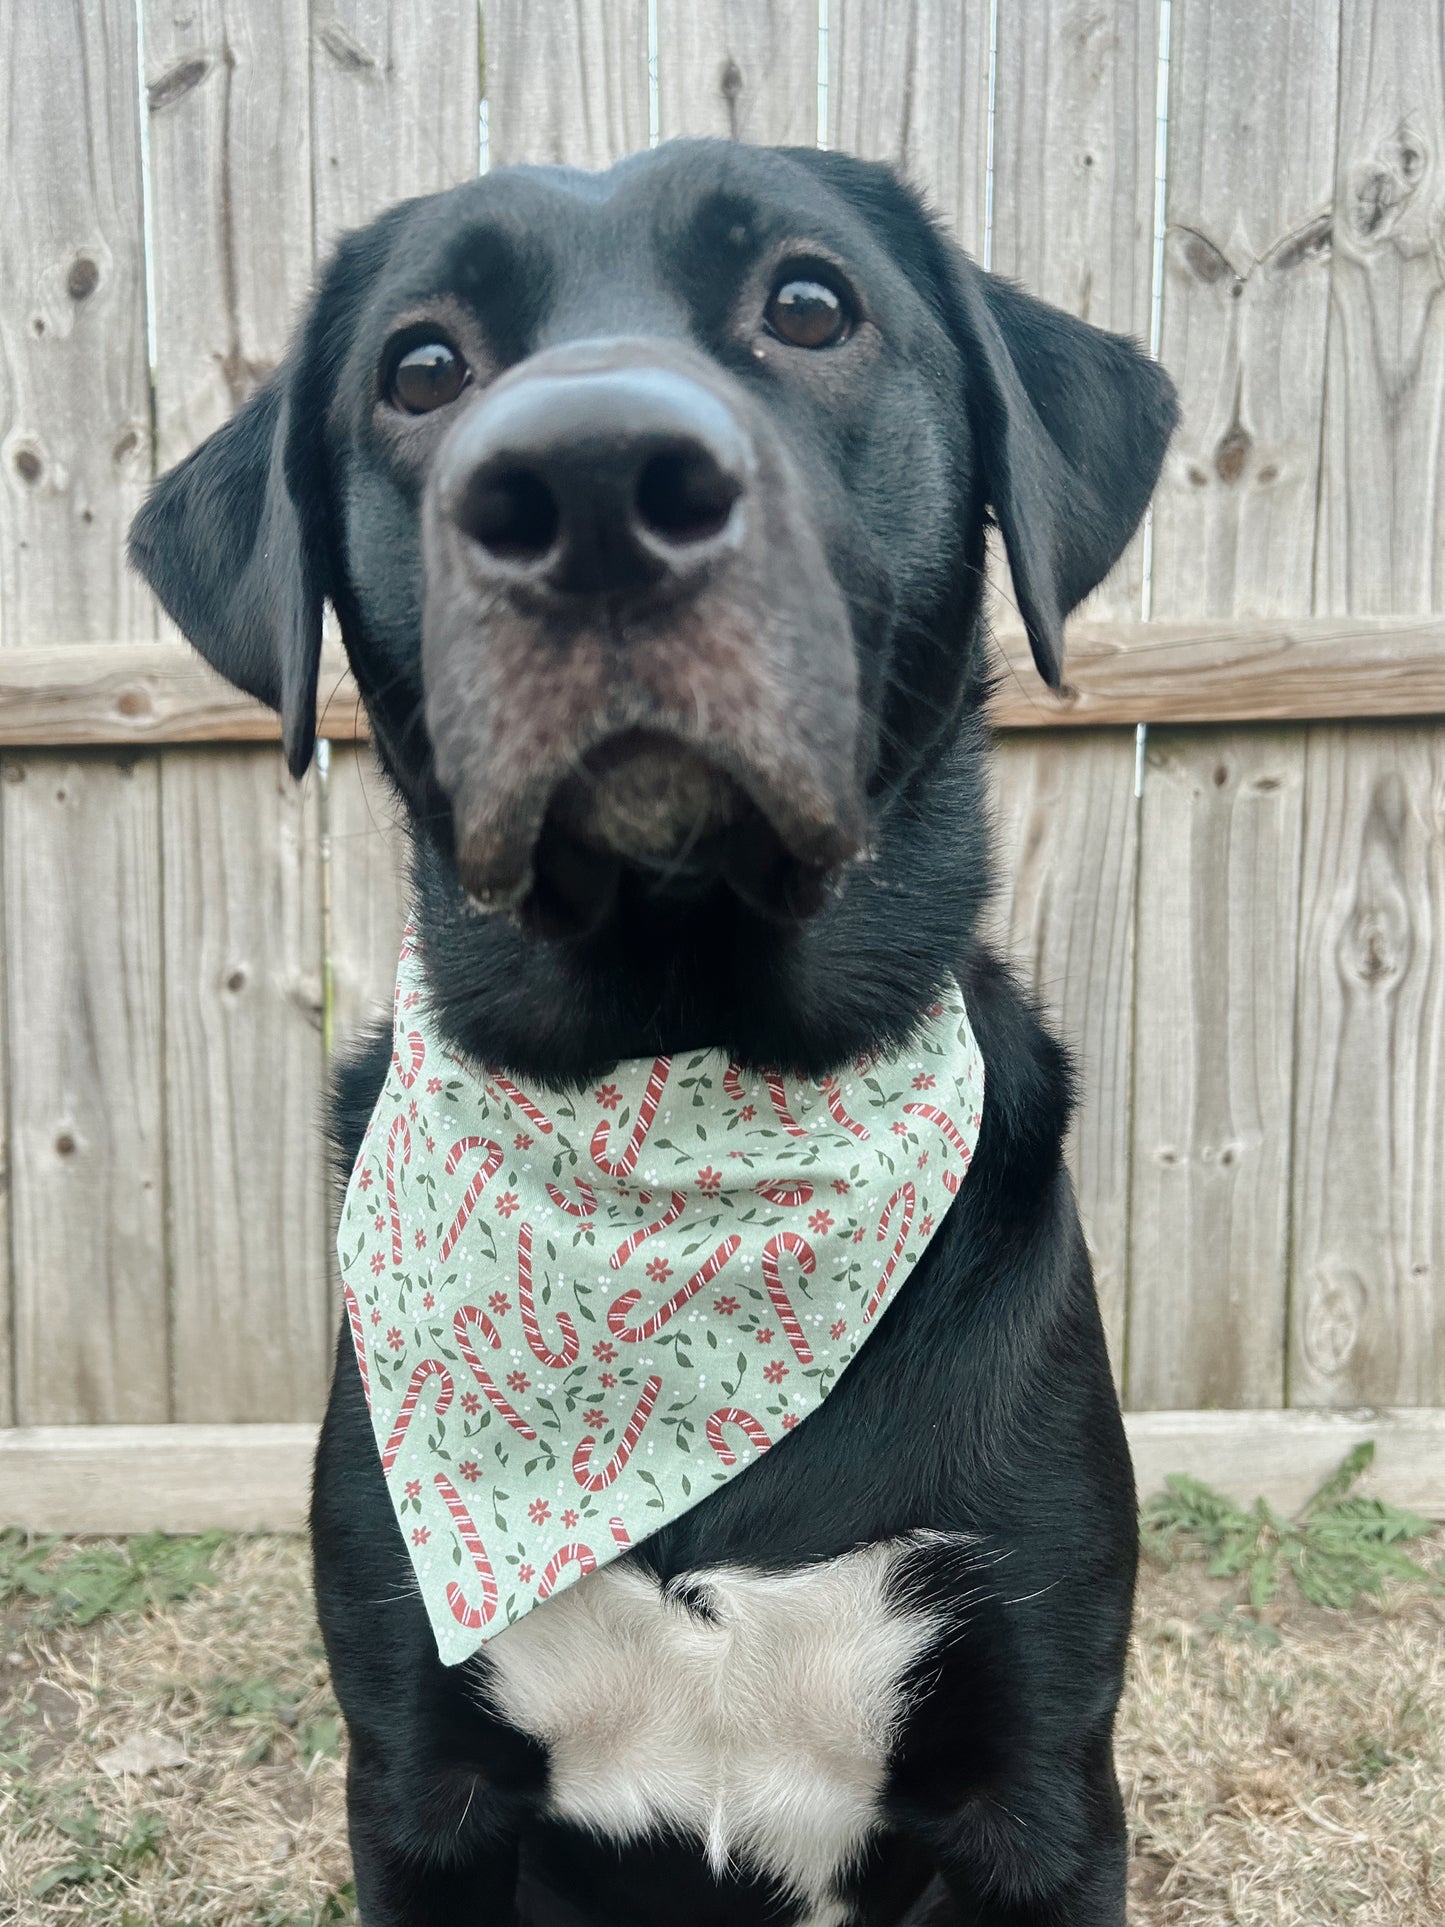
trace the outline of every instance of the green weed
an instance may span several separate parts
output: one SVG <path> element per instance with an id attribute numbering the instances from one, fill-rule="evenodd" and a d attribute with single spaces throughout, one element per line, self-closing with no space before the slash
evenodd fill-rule
<path id="1" fill-rule="evenodd" d="M 1166 1491 L 1145 1505 L 1141 1513 L 1141 1542 L 1146 1553 L 1165 1566 L 1182 1559 L 1203 1560 L 1210 1577 L 1237 1579 L 1239 1597 L 1200 1621 L 1207 1630 L 1269 1646 L 1279 1635 L 1260 1616 L 1289 1581 L 1310 1604 L 1342 1610 L 1352 1607 L 1361 1596 L 1378 1594 L 1390 1580 L 1438 1586 L 1440 1577 L 1420 1565 L 1403 1549 L 1407 1543 L 1430 1533 L 1430 1521 L 1377 1499 L 1349 1495 L 1351 1489 L 1373 1460 L 1375 1445 L 1368 1440 L 1352 1450 L 1292 1520 L 1282 1516 L 1262 1498 L 1246 1509 L 1198 1481 L 1179 1474 L 1167 1478 Z"/>
<path id="2" fill-rule="evenodd" d="M 86 1546 L 65 1557 L 57 1552 L 63 1541 L 55 1537 L 31 1541 L 24 1533 L 13 1531 L 0 1532 L 0 1606 L 21 1597 L 43 1602 L 42 1617 L 83 1627 L 104 1615 L 140 1611 L 183 1598 L 214 1579 L 210 1564 L 225 1535 L 215 1532 L 181 1538 L 158 1533 L 133 1537 L 120 1546 Z"/>

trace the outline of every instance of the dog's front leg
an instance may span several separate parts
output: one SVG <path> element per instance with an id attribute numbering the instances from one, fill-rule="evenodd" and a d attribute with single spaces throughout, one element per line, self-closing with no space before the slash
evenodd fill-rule
<path id="1" fill-rule="evenodd" d="M 353 1738 L 348 1774 L 348 1822 L 361 1927 L 511 1927 L 516 1918 L 517 1839 L 514 1831 L 498 1816 L 496 1799 L 479 1775 L 445 1774 L 419 1764 L 404 1786 L 397 1783 L 398 1761 L 384 1759 Z M 444 1827 L 441 1808 L 460 1807 L 457 1817 Z"/>

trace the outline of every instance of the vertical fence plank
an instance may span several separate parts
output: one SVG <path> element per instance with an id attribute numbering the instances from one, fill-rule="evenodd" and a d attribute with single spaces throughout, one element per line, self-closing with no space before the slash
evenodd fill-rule
<path id="1" fill-rule="evenodd" d="M 320 1143 L 320 852 L 314 781 L 295 789 L 274 750 L 169 751 L 162 762 L 168 1171 L 175 1415 L 184 1419 L 266 1420 L 305 1417 L 318 1410 L 330 1354 Z M 158 466 L 165 469 L 235 410 L 279 361 L 309 281 L 312 254 L 308 26 L 305 0 L 205 0 L 181 12 L 159 0 L 143 0 L 152 177 Z"/>
<path id="2" fill-rule="evenodd" d="M 1138 854 L 1132 733 L 1107 732 L 1064 748 L 1044 742 L 1000 744 L 995 769 L 1005 856 L 1007 940 L 1079 1061 L 1082 1099 L 1068 1150 L 1116 1374 L 1122 1375 L 1126 1304 L 1135 881 Z M 1050 0 L 1039 6 L 999 0 L 994 61 L 994 163 L 991 264 L 1035 294 L 1095 324 L 1148 340 L 1152 281 L 1157 5 L 1145 0 L 1103 11 L 1080 0 Z M 1141 598 L 1142 542 L 1137 537 L 1088 607 L 1091 615 L 1137 616 Z"/>
<path id="3" fill-rule="evenodd" d="M 659 130 L 663 139 L 681 135 L 711 135 L 754 142 L 814 146 L 818 134 L 818 16 L 816 7 L 791 0 L 657 0 Z"/>
<path id="4" fill-rule="evenodd" d="M 318 251 L 329 247 L 339 232 L 362 224 L 399 199 L 448 188 L 477 173 L 481 51 L 477 0 L 428 0 L 425 6 L 395 4 L 397 0 L 330 0 L 314 9 L 312 74 L 314 203 Z"/>
<path id="5" fill-rule="evenodd" d="M 992 267 L 1056 306 L 1107 329 L 1149 342 L 1152 296 L 1158 0 L 1130 0 L 1103 10 L 1091 0 L 1000 0 L 996 33 Z M 1137 618 L 1141 603 L 1143 539 L 1140 533 L 1081 613 L 1086 618 Z"/>
<path id="6" fill-rule="evenodd" d="M 831 0 L 828 27 L 828 145 L 865 157 L 890 161 L 912 184 L 923 189 L 962 246 L 977 257 L 983 256 L 986 213 L 990 7 L 985 0 Z"/>
<path id="7" fill-rule="evenodd" d="M 647 0 L 484 0 L 485 61 L 491 162 L 497 164 L 522 160 L 598 168 L 648 143 Z"/>
<path id="8" fill-rule="evenodd" d="M 389 0 L 338 0 L 315 25 L 313 54 L 314 204 L 317 233 L 329 244 L 338 233 L 365 222 L 400 198 L 443 190 L 477 174 L 481 57 L 477 0 L 429 0 L 427 7 L 398 7 Z M 335 743 L 330 756 L 327 838 L 331 913 L 329 954 L 335 1031 L 339 1045 L 391 1000 L 405 895 L 405 846 L 393 819 L 393 807 L 368 748 Z M 487 8 L 488 29 L 503 33 L 495 8 Z"/>
<path id="9" fill-rule="evenodd" d="M 8 757 L 0 800 L 3 827 L 5 920 L 10 939 L 5 992 L 10 1111 L 16 1418 L 23 1422 L 128 1421 L 167 1418 L 160 1058 L 158 783 L 153 759 L 56 757 Z M 5 73 L 7 209 L 0 227 L 0 461 L 6 505 L 0 524 L 0 621 L 6 646 L 153 635 L 151 609 L 123 564 L 123 535 L 148 467 L 149 417 L 134 13 L 128 0 L 95 0 L 88 6 L 8 7 L 0 18 L 0 72 Z"/>
<path id="10" fill-rule="evenodd" d="M 1135 1407 L 1281 1403 L 1287 1292 L 1289 1167 L 1303 747 L 1297 731 L 1151 731 L 1141 824 L 1128 1395 Z M 1309 606 L 1327 291 L 1320 220 L 1331 195 L 1337 44 L 1334 14 L 1309 0 L 1263 9 L 1245 0 L 1177 0 L 1173 8 L 1162 356 L 1179 383 L 1184 417 L 1155 505 L 1152 608 L 1155 616 L 1303 613 Z"/>
<path id="11" fill-rule="evenodd" d="M 1133 794 L 1134 745 L 1132 731 L 1089 731 L 1064 747 L 1047 736 L 1010 736 L 997 742 L 994 751 L 995 822 L 1000 891 L 995 911 L 1009 953 L 1044 1002 L 1054 1026 L 1073 1052 L 1081 1081 L 1081 1104 L 1068 1149 L 1116 1378 L 1121 1374 L 1125 1325 L 1131 999 L 1133 976 L 1133 899 L 1137 860 L 1137 814 Z"/>
<path id="12" fill-rule="evenodd" d="M 1441 1176 L 1445 1030 L 1445 762 L 1438 725 L 1392 728 L 1313 727 L 1308 733 L 1295 1161 L 1290 1396 L 1298 1403 L 1437 1402 L 1445 1398 L 1445 1183 Z M 1439 244 L 1445 199 L 1445 20 L 1434 5 L 1344 0 L 1342 62 L 1316 605 L 1321 613 L 1438 612 L 1445 604 L 1445 259 Z"/>

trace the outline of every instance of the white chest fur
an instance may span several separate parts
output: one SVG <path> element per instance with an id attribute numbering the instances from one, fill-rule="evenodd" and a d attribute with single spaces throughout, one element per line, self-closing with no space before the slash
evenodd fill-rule
<path id="1" fill-rule="evenodd" d="M 888 1578 L 915 1542 L 903 1540 L 868 1547 L 823 1564 L 776 1575 L 743 1568 L 710 1569 L 689 1582 L 706 1602 L 706 1617 L 662 1593 L 650 1577 L 624 1562 L 591 1575 L 487 1644 L 477 1683 L 498 1713 L 547 1744 L 550 1755 L 550 1812 L 620 1841 L 665 1828 L 698 1838 L 718 1872 L 734 1861 L 770 1876 L 808 1910 L 809 1927 L 828 1927 L 842 1918 L 833 1884 L 859 1854 L 877 1817 L 890 1746 L 905 1708 L 904 1675 L 940 1630 L 936 1617 L 890 1597 Z"/>

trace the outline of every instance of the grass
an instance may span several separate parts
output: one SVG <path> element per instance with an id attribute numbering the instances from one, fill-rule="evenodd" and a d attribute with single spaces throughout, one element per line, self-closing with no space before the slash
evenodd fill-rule
<path id="1" fill-rule="evenodd" d="M 1445 1915 L 1445 1603 L 1437 1578 L 1445 1540 L 1420 1521 L 1351 1497 L 1349 1462 L 1296 1520 L 1232 1504 L 1193 1482 L 1179 1480 L 1144 1512 L 1145 1567 L 1118 1752 L 1133 1836 L 1131 1920 L 1140 1927 L 1434 1927 Z M 336 1927 L 354 1921 L 343 1814 L 343 1739 L 311 1611 L 304 1543 L 293 1538 L 32 1542 L 0 1534 L 0 1919 L 24 1927 Z M 141 1774 L 102 1769 L 112 1748 L 139 1739 L 172 1764 Z"/>

